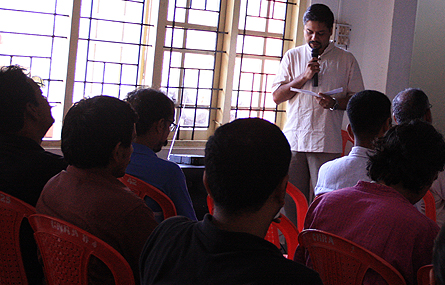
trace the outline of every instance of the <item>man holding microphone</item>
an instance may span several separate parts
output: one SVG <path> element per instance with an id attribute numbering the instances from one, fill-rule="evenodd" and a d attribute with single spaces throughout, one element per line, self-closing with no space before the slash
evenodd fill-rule
<path id="1" fill-rule="evenodd" d="M 364 89 L 362 77 L 357 61 L 351 53 L 337 47 L 330 40 L 333 30 L 334 16 L 331 10 L 325 4 L 314 4 L 307 9 L 303 17 L 305 45 L 299 46 L 286 52 L 282 59 L 279 70 L 273 84 L 273 97 L 277 105 L 288 100 L 287 113 L 287 122 L 283 131 L 291 145 L 292 153 L 292 158 L 289 170 L 290 182 L 304 193 L 310 203 L 313 198 L 313 188 L 316 184 L 319 168 L 324 162 L 340 157 L 342 150 L 341 130 L 343 118 L 343 114 L 350 97 L 357 92 Z M 286 215 L 292 220 L 296 219 L 290 210 L 295 208 L 287 202 Z M 330 95 L 324 94 L 333 90 L 337 90 L 336 94 Z M 308 94 L 303 90 L 308 90 L 314 92 L 316 96 Z"/>

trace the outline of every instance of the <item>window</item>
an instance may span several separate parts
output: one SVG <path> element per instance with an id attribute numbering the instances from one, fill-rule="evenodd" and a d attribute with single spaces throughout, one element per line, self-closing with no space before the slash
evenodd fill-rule
<path id="1" fill-rule="evenodd" d="M 148 86 L 163 89 L 177 104 L 176 121 L 180 126 L 178 138 L 182 140 L 205 140 L 220 125 L 236 118 L 259 116 L 282 126 L 284 115 L 283 106 L 276 106 L 272 99 L 271 85 L 281 57 L 285 50 L 295 45 L 298 8 L 299 1 L 257 0 L 238 0 L 234 1 L 218 0 L 64 0 L 16 0 L 3 3 L 0 9 L 0 65 L 18 64 L 29 69 L 32 75 L 42 77 L 45 82 L 44 93 L 55 106 L 52 110 L 56 121 L 47 135 L 47 140 L 59 140 L 63 116 L 73 103 L 83 98 L 101 94 L 124 98 L 129 91 L 141 86 Z"/>

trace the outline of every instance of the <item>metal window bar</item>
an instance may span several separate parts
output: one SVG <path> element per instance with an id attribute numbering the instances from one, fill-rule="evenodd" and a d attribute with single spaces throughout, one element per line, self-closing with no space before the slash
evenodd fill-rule
<path id="1" fill-rule="evenodd" d="M 88 34 L 87 38 L 79 37 L 79 41 L 87 41 L 86 54 L 87 55 L 83 80 L 75 79 L 75 83 L 79 83 L 83 84 L 83 94 L 86 95 L 86 89 L 89 84 L 99 84 L 101 88 L 101 93 L 103 93 L 105 85 L 119 85 L 117 97 L 122 98 L 127 94 L 122 94 L 122 86 L 132 87 L 134 89 L 142 86 L 138 83 L 140 75 L 140 69 L 143 64 L 142 59 L 142 49 L 148 47 L 152 47 L 152 45 L 146 43 L 143 36 L 145 28 L 152 27 L 154 26 L 151 24 L 146 24 L 144 21 L 144 15 L 146 7 L 146 1 L 122 0 L 124 2 L 129 2 L 136 3 L 141 5 L 141 20 L 138 22 L 123 21 L 110 19 L 104 19 L 96 17 L 93 17 L 94 6 L 96 0 L 91 0 L 90 12 L 88 16 L 81 15 L 81 20 L 88 20 Z M 115 44 L 123 46 L 137 46 L 138 47 L 137 63 L 125 62 L 107 61 L 96 60 L 89 55 L 91 55 L 90 51 L 92 43 L 98 43 Z M 97 24 L 101 22 L 107 22 L 125 25 L 135 25 L 139 26 L 139 37 L 136 42 L 105 40 L 105 39 L 92 38 L 93 26 L 93 21 Z M 91 68 L 89 63 L 100 63 L 102 66 L 102 81 L 87 80 L 89 72 Z M 111 65 L 119 65 L 119 78 L 118 82 L 105 82 L 105 74 L 107 67 Z M 136 66 L 136 75 L 134 79 L 134 83 L 131 84 L 122 82 L 123 70 L 125 66 Z"/>
<path id="2" fill-rule="evenodd" d="M 277 35 L 276 33 L 269 33 L 269 20 L 279 20 L 284 22 L 283 28 L 285 29 L 286 17 L 287 13 L 283 14 L 285 15 L 284 19 L 275 17 L 275 3 L 281 3 L 286 5 L 286 10 L 288 9 L 288 5 L 295 5 L 297 4 L 286 1 L 267 0 L 261 1 L 259 5 L 258 14 L 249 14 L 249 0 L 246 0 L 245 11 L 245 17 L 239 21 L 244 20 L 243 28 L 239 33 L 242 37 L 242 42 L 241 53 L 237 54 L 240 59 L 238 84 L 237 88 L 233 90 L 237 97 L 236 102 L 231 108 L 234 113 L 234 118 L 238 118 L 239 111 L 248 111 L 250 117 L 253 111 L 258 112 L 263 119 L 266 112 L 274 112 L 274 122 L 277 122 L 278 114 L 285 111 L 281 110 L 276 106 L 274 108 L 266 107 L 266 101 L 267 97 L 272 96 L 271 92 L 266 89 L 268 77 L 275 77 L 275 74 L 267 73 L 264 72 L 264 61 L 269 59 L 281 61 L 281 56 L 272 56 L 266 55 L 266 44 L 263 45 L 262 55 L 245 53 L 245 40 L 247 36 L 252 37 L 262 37 L 265 44 L 266 39 L 280 39 L 284 42 L 292 39 L 286 39 L 284 29 L 281 35 Z M 261 58 L 262 62 L 262 72 L 249 72 L 243 70 L 244 58 Z M 248 18 L 257 18 L 266 20 L 265 30 L 260 32 L 258 31 L 247 31 L 247 22 Z M 251 90 L 241 90 L 241 82 L 243 74 L 252 74 L 252 81 Z M 250 92 L 250 106 L 246 107 L 240 106 L 240 92 Z M 255 80 L 259 77 L 260 83 L 257 85 L 260 86 L 260 90 L 255 90 Z M 259 95 L 257 102 L 253 102 L 255 93 Z M 262 16 L 262 9 L 267 9 L 266 14 L 268 16 Z M 283 48 L 283 43 L 280 53 L 281 55 Z M 259 108 L 255 106 L 259 104 Z"/>
<path id="3" fill-rule="evenodd" d="M 198 99 L 200 90 L 209 88 L 201 88 L 199 83 L 201 71 L 208 70 L 213 72 L 211 86 L 215 86 L 215 74 L 214 69 L 217 59 L 217 55 L 223 52 L 217 49 L 218 40 L 220 34 L 219 29 L 220 21 L 219 19 L 216 27 L 189 24 L 189 10 L 216 12 L 220 16 L 221 2 L 219 4 L 219 11 L 209 9 L 207 0 L 204 3 L 204 8 L 194 8 L 192 5 L 192 0 L 187 0 L 184 6 L 180 6 L 177 0 L 172 0 L 174 3 L 172 21 L 167 23 L 166 32 L 171 29 L 171 39 L 169 45 L 164 45 L 164 50 L 169 53 L 166 86 L 163 86 L 169 94 L 169 90 L 178 90 L 178 100 L 176 116 L 182 118 L 181 127 L 191 130 L 191 139 L 194 139 L 196 129 L 205 128 L 209 128 L 211 117 L 210 111 L 216 108 L 212 108 L 213 93 L 219 91 L 219 88 L 210 88 L 212 92 L 209 105 L 203 106 L 198 105 Z M 186 48 L 187 31 L 196 31 L 215 32 L 216 36 L 213 50 L 205 50 Z M 213 69 L 204 69 L 188 68 L 185 64 L 185 56 L 187 53 L 204 54 L 212 54 L 214 58 Z M 195 88 L 185 87 L 184 79 L 188 70 L 198 70 L 198 76 Z M 197 115 L 198 110 L 209 110 L 207 123 L 203 126 L 197 125 Z M 175 32 L 181 29 L 184 33 L 182 48 L 174 47 Z M 182 114 L 186 109 L 190 109 L 194 110 L 193 115 L 193 119 L 191 124 L 184 124 L 185 120 Z M 194 104 L 188 104 L 185 100 L 186 89 L 195 90 L 195 100 Z M 176 67 L 172 65 L 173 55 L 175 51 L 181 53 L 181 67 Z M 179 69 L 179 82 L 171 83 L 171 73 L 173 69 Z M 185 17 L 184 22 L 177 21 L 177 9 L 185 9 Z"/>
<path id="4" fill-rule="evenodd" d="M 0 57 L 9 57 L 9 65 L 16 64 L 15 58 L 24 58 L 29 60 L 29 64 L 25 66 L 32 75 L 33 73 L 34 59 L 43 59 L 48 61 L 48 70 L 46 75 L 38 74 L 46 83 L 47 88 L 42 92 L 48 92 L 43 96 L 46 96 L 51 104 L 57 101 L 60 102 L 62 98 L 56 98 L 56 100 L 50 100 L 50 97 L 54 97 L 50 93 L 50 88 L 51 82 L 63 82 L 63 79 L 58 79 L 53 77 L 52 71 L 53 65 L 53 55 L 55 42 L 55 39 L 66 39 L 69 37 L 62 35 L 56 35 L 56 20 L 60 17 L 64 17 L 68 18 L 70 15 L 62 14 L 57 12 L 57 0 L 54 3 L 53 12 L 37 11 L 33 11 L 18 9 L 0 8 L 1 11 L 5 11 L 21 13 L 26 14 L 36 14 L 48 16 L 53 18 L 52 25 L 52 31 L 50 34 L 38 33 L 31 33 L 15 31 L 11 31 L 5 30 L 5 26 L 0 32 L 0 34 L 11 34 L 25 36 L 38 37 L 51 38 L 51 43 L 49 49 L 49 56 L 26 55 L 24 54 L 0 54 Z"/>

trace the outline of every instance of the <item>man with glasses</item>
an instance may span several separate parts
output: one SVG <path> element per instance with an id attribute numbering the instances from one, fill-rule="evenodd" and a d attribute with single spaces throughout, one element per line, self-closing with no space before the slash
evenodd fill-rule
<path id="1" fill-rule="evenodd" d="M 193 220 L 197 220 L 190 196 L 187 188 L 185 176 L 180 167 L 174 163 L 160 158 L 156 155 L 167 143 L 167 139 L 170 132 L 175 130 L 176 125 L 174 122 L 175 110 L 173 101 L 160 91 L 148 88 L 133 90 L 127 95 L 127 100 L 137 112 L 139 116 L 139 120 L 136 125 L 137 136 L 133 144 L 134 151 L 131 157 L 131 161 L 125 172 L 136 177 L 163 191 L 173 202 L 179 215 L 185 216 Z M 153 210 L 158 221 L 162 220 L 162 212 L 160 206 L 147 196 L 146 201 L 147 205 Z"/>

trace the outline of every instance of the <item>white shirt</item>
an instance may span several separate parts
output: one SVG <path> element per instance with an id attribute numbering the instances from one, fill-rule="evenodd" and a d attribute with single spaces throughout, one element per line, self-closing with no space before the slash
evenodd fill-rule
<path id="1" fill-rule="evenodd" d="M 316 99 L 312 96 L 306 94 L 298 93 L 288 101 L 287 110 L 287 122 L 283 131 L 287 138 L 293 151 L 310 152 L 341 153 L 342 149 L 341 129 L 344 110 L 339 110 L 331 111 L 320 106 Z M 334 96 L 338 98 L 353 94 L 364 89 L 362 77 L 357 61 L 351 53 L 337 47 L 331 42 L 320 57 L 319 87 L 313 87 L 313 80 L 308 80 L 302 88 L 316 92 L 326 92 L 338 88 L 343 87 L 343 92 Z M 311 48 L 306 44 L 287 51 L 283 57 L 279 70 L 273 84 L 273 91 L 281 85 L 291 81 L 305 71 L 308 61 L 312 58 L 311 53 Z"/>
<path id="2" fill-rule="evenodd" d="M 344 156 L 334 160 L 326 162 L 320 167 L 317 184 L 314 190 L 315 196 L 343 188 L 355 186 L 359 180 L 364 181 L 371 182 L 371 178 L 367 174 L 367 170 L 368 154 L 372 154 L 373 150 L 358 146 L 354 146 L 351 150 L 348 156 Z"/>

